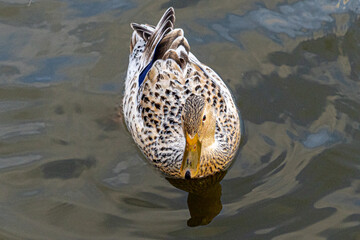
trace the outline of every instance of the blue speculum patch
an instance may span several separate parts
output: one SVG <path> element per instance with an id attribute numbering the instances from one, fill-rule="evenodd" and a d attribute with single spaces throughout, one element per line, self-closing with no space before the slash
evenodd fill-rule
<path id="1" fill-rule="evenodd" d="M 139 76 L 139 87 L 140 87 L 144 80 L 147 74 L 151 68 L 153 64 L 155 61 L 156 55 L 156 51 L 159 43 L 155 46 L 154 53 L 152 59 L 148 65 L 144 68 Z"/>
<path id="2" fill-rule="evenodd" d="M 144 80 L 148 72 L 151 68 L 154 62 L 154 56 L 153 58 L 149 64 L 145 67 L 139 76 L 139 87 L 140 87 Z"/>

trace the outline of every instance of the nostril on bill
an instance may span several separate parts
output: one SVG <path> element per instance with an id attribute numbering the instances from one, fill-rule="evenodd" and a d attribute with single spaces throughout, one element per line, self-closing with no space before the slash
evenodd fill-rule
<path id="1" fill-rule="evenodd" d="M 189 170 L 187 170 L 185 174 L 185 179 L 191 179 L 191 174 Z"/>

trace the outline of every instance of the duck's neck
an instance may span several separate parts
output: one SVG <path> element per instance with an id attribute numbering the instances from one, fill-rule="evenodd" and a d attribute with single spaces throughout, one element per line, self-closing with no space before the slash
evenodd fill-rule
<path id="1" fill-rule="evenodd" d="M 215 138 L 216 122 L 216 118 L 213 110 L 211 107 L 207 106 L 205 110 L 206 114 L 206 118 L 205 122 L 201 123 L 203 124 L 202 129 L 202 146 L 204 149 L 209 148 L 213 148 L 216 143 Z"/>
<path id="2" fill-rule="evenodd" d="M 210 175 L 215 173 L 216 172 L 226 169 L 227 165 L 227 161 L 225 161 L 223 149 L 221 147 L 218 141 L 214 141 L 212 145 L 207 146 L 207 147 L 202 149 L 202 155 L 200 163 L 199 173 L 199 177 L 202 177 Z"/>

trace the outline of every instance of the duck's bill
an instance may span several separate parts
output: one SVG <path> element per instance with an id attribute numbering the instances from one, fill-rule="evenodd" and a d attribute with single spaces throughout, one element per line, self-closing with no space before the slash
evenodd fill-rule
<path id="1" fill-rule="evenodd" d="M 198 173 L 200 164 L 201 146 L 201 144 L 198 138 L 198 134 L 197 134 L 193 137 L 189 136 L 186 132 L 186 145 L 182 163 L 180 171 L 182 177 L 188 179 L 196 177 Z"/>

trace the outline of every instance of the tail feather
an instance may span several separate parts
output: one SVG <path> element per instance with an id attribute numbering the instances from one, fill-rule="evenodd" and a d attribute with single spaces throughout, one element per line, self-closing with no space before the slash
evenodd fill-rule
<path id="1" fill-rule="evenodd" d="M 144 24 L 131 23 L 131 26 L 133 30 L 137 32 L 139 36 L 147 42 L 153 33 L 154 32 L 154 28 L 155 27 Z"/>
<path id="2" fill-rule="evenodd" d="M 190 51 L 190 46 L 187 41 L 185 37 L 182 29 L 175 29 L 172 31 L 163 38 L 159 45 L 157 49 L 157 58 L 160 58 L 164 60 L 170 58 L 177 62 L 179 66 L 183 69 L 184 69 L 189 60 L 188 55 Z"/>
<path id="3" fill-rule="evenodd" d="M 156 47 L 163 37 L 173 29 L 175 20 L 175 13 L 174 9 L 170 6 L 165 12 L 155 28 L 153 25 L 133 23 L 130 24 L 132 28 L 137 34 L 140 37 L 146 42 L 146 46 L 145 50 L 144 55 L 145 62 L 151 61 L 153 55 Z M 134 45 L 136 44 L 136 39 L 131 42 L 130 50 L 132 50 Z"/>
<path id="4" fill-rule="evenodd" d="M 159 43 L 167 33 L 168 33 L 173 29 L 175 21 L 175 12 L 174 10 L 171 6 L 164 14 L 158 23 L 153 33 L 149 38 L 146 44 L 146 50 L 144 53 L 145 58 L 147 59 L 151 59 L 153 54 L 154 54 L 155 49 Z"/>
<path id="5" fill-rule="evenodd" d="M 171 7 L 167 9 L 158 23 L 155 27 L 150 25 L 132 23 L 131 26 L 136 33 L 133 34 L 133 39 L 135 36 L 135 40 L 131 42 L 130 49 L 131 51 L 135 45 L 137 39 L 142 38 L 146 44 L 141 59 L 142 70 L 139 76 L 139 86 L 141 85 L 152 66 L 157 59 L 172 59 L 184 70 L 189 60 L 190 47 L 185 37 L 182 29 L 174 29 L 175 17 L 175 10 Z"/>

